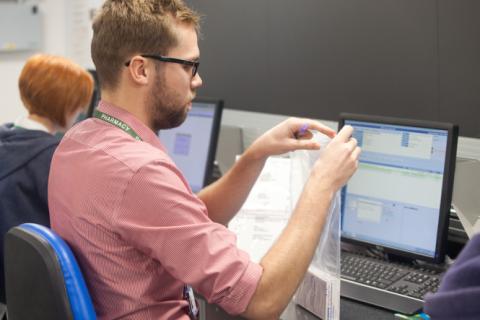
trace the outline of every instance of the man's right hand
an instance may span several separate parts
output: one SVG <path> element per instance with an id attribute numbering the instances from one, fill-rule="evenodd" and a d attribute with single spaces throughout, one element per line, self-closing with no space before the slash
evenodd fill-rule
<path id="1" fill-rule="evenodd" d="M 300 283 L 306 272 L 316 249 L 330 205 L 336 191 L 345 184 L 357 169 L 360 149 L 357 145 L 357 141 L 352 137 L 353 130 L 352 126 L 345 126 L 325 148 L 313 168 L 310 176 L 298 201 L 295 209 L 287 225 L 272 247 L 262 259 L 260 263 L 263 268 L 263 272 L 254 294 L 243 316 L 250 319 L 278 319 Z"/>
<path id="2" fill-rule="evenodd" d="M 321 184 L 324 188 L 329 189 L 333 188 L 336 191 L 342 187 L 355 172 L 358 166 L 358 161 L 361 150 L 357 145 L 356 139 L 352 138 L 353 128 L 347 125 L 342 128 L 341 130 L 324 149 L 323 153 L 314 165 L 310 178 L 316 180 L 316 182 Z"/>

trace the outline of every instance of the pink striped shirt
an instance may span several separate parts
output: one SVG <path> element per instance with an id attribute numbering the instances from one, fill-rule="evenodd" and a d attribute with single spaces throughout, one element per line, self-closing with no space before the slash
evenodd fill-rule
<path id="1" fill-rule="evenodd" d="M 91 294 L 97 314 L 99 319 L 188 319 L 186 302 L 182 296 L 183 284 L 189 284 L 208 301 L 219 305 L 230 314 L 240 314 L 245 310 L 256 288 L 262 272 L 261 266 L 250 261 L 248 254 L 236 248 L 236 236 L 223 226 L 210 220 L 204 203 L 192 192 L 183 176 L 169 157 L 156 135 L 132 115 L 124 110 L 101 101 L 99 110 L 125 122 L 144 140 L 139 141 L 115 126 L 98 119 L 87 119 L 68 131 L 55 153 L 52 162 L 49 181 L 49 208 L 52 228 L 69 243 L 77 257 Z"/>

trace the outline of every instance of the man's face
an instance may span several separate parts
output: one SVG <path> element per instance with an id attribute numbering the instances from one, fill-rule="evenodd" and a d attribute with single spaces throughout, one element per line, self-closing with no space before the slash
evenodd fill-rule
<path id="1" fill-rule="evenodd" d="M 167 129 L 176 127 L 182 124 L 186 118 L 188 112 L 191 108 L 191 103 L 195 96 L 196 89 L 202 85 L 202 81 L 198 72 L 193 78 L 192 73 L 192 66 L 186 66 L 181 64 L 166 62 L 156 62 L 155 78 L 146 102 L 153 129 L 157 131 L 161 129 Z M 178 24 L 175 28 L 178 36 L 178 45 L 170 50 L 167 55 L 169 57 L 193 61 L 199 60 L 199 51 L 196 32 L 194 28 L 190 26 L 182 24 Z"/>

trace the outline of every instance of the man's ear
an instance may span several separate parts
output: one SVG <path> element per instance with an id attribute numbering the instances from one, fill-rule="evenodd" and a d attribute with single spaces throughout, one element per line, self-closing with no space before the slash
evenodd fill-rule
<path id="1" fill-rule="evenodd" d="M 148 76 L 150 71 L 148 67 L 146 59 L 140 56 L 136 56 L 131 59 L 129 64 L 128 69 L 131 79 L 135 84 L 140 85 L 147 85 L 148 83 Z"/>

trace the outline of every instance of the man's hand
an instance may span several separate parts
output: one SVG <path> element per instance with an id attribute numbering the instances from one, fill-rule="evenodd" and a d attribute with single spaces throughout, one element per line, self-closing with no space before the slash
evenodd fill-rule
<path id="1" fill-rule="evenodd" d="M 336 191 L 345 184 L 357 168 L 360 149 L 357 145 L 357 141 L 352 136 L 353 130 L 352 126 L 345 126 L 324 149 L 322 154 L 315 164 L 308 180 L 287 225 L 272 247 L 262 259 L 260 263 L 263 268 L 262 276 L 254 294 L 246 310 L 242 315 L 247 318 L 258 319 L 277 319 L 285 308 L 304 276 L 311 261 L 319 240 L 331 202 Z M 291 119 L 273 129 L 260 139 L 265 139 L 264 143 L 269 142 L 270 152 L 280 151 L 280 152 L 298 149 L 310 149 L 311 142 L 305 141 L 312 138 L 305 131 L 304 140 L 300 139 L 295 142 L 292 136 L 295 131 L 300 129 L 305 120 Z M 332 136 L 331 130 L 322 131 L 323 126 L 315 126 L 315 129 Z M 318 123 L 308 122 L 312 127 Z"/>
<path id="2" fill-rule="evenodd" d="M 273 155 L 279 155 L 287 152 L 301 149 L 312 150 L 319 149 L 320 145 L 313 139 L 313 135 L 310 130 L 318 131 L 332 138 L 335 136 L 335 131 L 316 121 L 308 119 L 296 118 L 289 118 L 266 132 L 256 140 L 254 142 L 248 150 L 257 157 L 255 158 L 266 158 Z"/>
<path id="3" fill-rule="evenodd" d="M 317 161 L 312 171 L 312 178 L 318 181 L 327 188 L 331 187 L 335 190 L 337 190 L 343 186 L 353 174 L 356 170 L 358 166 L 358 161 L 361 150 L 357 145 L 356 139 L 352 138 L 353 128 L 347 125 L 343 127 L 334 139 L 326 146 L 322 155 Z"/>

